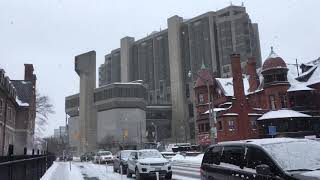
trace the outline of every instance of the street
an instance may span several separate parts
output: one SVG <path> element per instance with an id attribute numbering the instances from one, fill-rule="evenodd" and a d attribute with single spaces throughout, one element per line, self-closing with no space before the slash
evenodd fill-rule
<path id="1" fill-rule="evenodd" d="M 113 172 L 113 168 L 112 164 L 104 165 L 106 164 L 94 164 L 91 162 L 70 162 L 54 162 L 54 164 L 41 179 L 42 180 L 82 180 L 80 179 L 87 180 L 122 180 L 135 179 L 134 174 L 132 178 L 127 178 L 126 175 L 121 175 L 118 173 Z M 200 165 L 196 164 L 184 163 L 175 163 L 173 167 L 173 180 L 193 180 L 200 179 L 199 169 Z"/>

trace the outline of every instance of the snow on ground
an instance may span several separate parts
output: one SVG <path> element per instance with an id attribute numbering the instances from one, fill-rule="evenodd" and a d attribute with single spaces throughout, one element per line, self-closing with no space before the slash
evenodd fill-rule
<path id="1" fill-rule="evenodd" d="M 70 165 L 70 162 L 54 162 L 54 163 L 47 171 L 41 179 L 42 180 L 82 180 L 83 178 L 83 176 L 81 174 L 79 169 L 72 163 Z"/>
<path id="2" fill-rule="evenodd" d="M 70 162 L 54 162 L 54 164 L 52 165 L 41 179 L 42 180 L 134 180 L 135 178 L 133 174 L 133 178 L 127 178 L 126 175 L 121 175 L 118 173 L 113 172 L 113 165 L 104 165 L 94 164 L 91 162 L 71 162 L 71 172 L 70 169 Z M 194 157 L 187 157 L 185 163 L 180 163 L 173 166 L 173 180 L 195 180 L 200 178 L 199 166 L 194 166 L 195 159 L 200 159 L 201 155 Z"/>

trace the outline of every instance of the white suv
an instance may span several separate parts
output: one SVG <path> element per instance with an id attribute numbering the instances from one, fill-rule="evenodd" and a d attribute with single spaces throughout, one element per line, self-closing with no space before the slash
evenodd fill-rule
<path id="1" fill-rule="evenodd" d="M 109 151 L 99 151 L 95 157 L 95 162 L 100 164 L 101 163 L 106 163 L 113 162 L 113 156 L 111 152 Z"/>
<path id="2" fill-rule="evenodd" d="M 131 153 L 128 160 L 127 177 L 131 177 L 134 173 L 136 177 L 136 180 L 140 180 L 144 178 L 145 177 L 151 176 L 155 177 L 157 172 L 158 172 L 160 177 L 164 177 L 167 179 L 172 179 L 172 169 L 171 164 L 168 160 L 163 157 L 161 153 L 157 150 L 150 149 L 146 149 L 144 150 L 140 150 Z"/>

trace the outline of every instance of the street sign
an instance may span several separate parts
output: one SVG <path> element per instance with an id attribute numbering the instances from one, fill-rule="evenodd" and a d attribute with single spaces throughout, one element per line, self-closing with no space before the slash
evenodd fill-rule
<path id="1" fill-rule="evenodd" d="M 274 136 L 277 134 L 276 130 L 276 126 L 268 126 L 269 135 Z"/>

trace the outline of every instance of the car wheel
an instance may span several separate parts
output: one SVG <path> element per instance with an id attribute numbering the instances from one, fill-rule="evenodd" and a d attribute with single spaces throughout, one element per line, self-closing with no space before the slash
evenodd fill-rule
<path id="1" fill-rule="evenodd" d="M 143 180 L 143 179 L 140 173 L 139 174 L 139 170 L 136 168 L 135 172 L 136 180 Z"/>
<path id="2" fill-rule="evenodd" d="M 126 171 L 127 171 L 127 176 L 128 178 L 132 177 L 132 173 L 131 175 L 130 171 L 128 167 Z"/>

